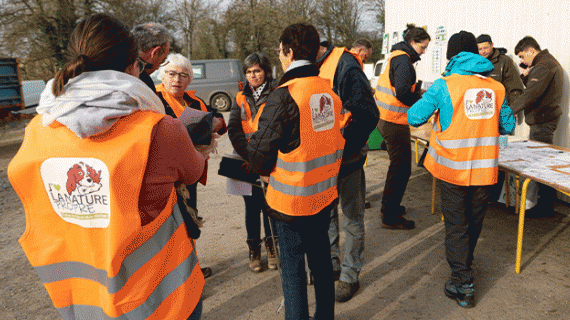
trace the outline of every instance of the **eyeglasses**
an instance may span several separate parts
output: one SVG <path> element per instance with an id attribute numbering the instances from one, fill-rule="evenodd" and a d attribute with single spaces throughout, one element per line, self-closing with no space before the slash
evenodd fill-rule
<path id="1" fill-rule="evenodd" d="M 138 64 L 138 69 L 139 73 L 141 73 L 146 69 L 148 69 L 152 68 L 152 64 L 148 63 L 141 58 L 139 57 L 137 58 Z"/>
<path id="2" fill-rule="evenodd" d="M 174 71 L 165 71 L 165 75 L 166 74 L 170 77 L 174 78 L 177 74 L 181 79 L 187 80 L 185 79 L 189 79 L 189 74 L 187 73 L 178 73 Z"/>
<path id="3" fill-rule="evenodd" d="M 245 73 L 246 76 L 250 76 L 254 75 L 258 76 L 259 75 L 264 71 L 260 69 L 255 69 L 253 70 L 247 70 Z"/>

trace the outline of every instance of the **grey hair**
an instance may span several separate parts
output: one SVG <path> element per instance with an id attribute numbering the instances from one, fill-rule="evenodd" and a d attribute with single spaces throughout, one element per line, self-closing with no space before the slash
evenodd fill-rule
<path id="1" fill-rule="evenodd" d="M 191 83 L 194 77 L 191 61 L 183 55 L 176 53 L 170 53 L 166 59 L 160 66 L 158 70 L 158 78 L 163 81 L 163 76 L 165 73 L 167 66 L 182 67 L 187 69 L 188 71 L 190 81 Z"/>
<path id="2" fill-rule="evenodd" d="M 146 53 L 153 48 L 158 46 L 163 47 L 171 43 L 172 38 L 166 27 L 158 23 L 146 23 L 135 26 L 132 30 L 132 32 L 136 40 L 139 50 Z"/>

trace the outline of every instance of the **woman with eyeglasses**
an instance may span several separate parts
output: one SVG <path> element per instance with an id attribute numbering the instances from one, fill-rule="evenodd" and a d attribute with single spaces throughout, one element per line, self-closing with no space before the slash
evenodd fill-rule
<path id="1" fill-rule="evenodd" d="M 220 135 L 224 134 L 226 130 L 226 125 L 222 115 L 214 109 L 207 107 L 203 100 L 195 95 L 195 90 L 187 90 L 188 85 L 192 82 L 193 76 L 193 70 L 190 60 L 180 54 L 169 54 L 158 70 L 158 78 L 163 82 L 156 86 L 156 90 L 165 107 L 165 113 L 175 118 L 180 118 L 183 112 L 189 108 L 205 113 L 196 122 L 186 126 L 191 138 L 199 150 L 207 149 L 213 145 L 214 141 L 212 137 L 212 133 L 216 133 Z M 186 186 L 188 193 L 188 197 L 185 202 L 190 209 L 197 212 L 197 183 Z M 207 278 L 212 275 L 212 270 L 207 267 L 202 269 L 203 274 Z M 207 179 L 207 174 L 205 173 L 199 181 L 202 185 L 206 185 Z M 206 172 L 208 163 L 206 159 Z"/>
<path id="2" fill-rule="evenodd" d="M 255 130 L 254 121 L 258 119 L 266 103 L 266 99 L 276 86 L 271 73 L 271 65 L 269 60 L 263 53 L 253 53 L 244 60 L 243 72 L 246 76 L 247 82 L 243 90 L 236 95 L 236 105 L 232 108 L 228 125 L 228 133 L 236 154 L 245 160 L 246 168 L 248 156 L 247 147 L 249 138 Z M 267 213 L 267 207 L 262 189 L 258 186 L 244 185 L 245 191 L 243 197 L 245 204 L 245 221 L 247 236 L 246 242 L 249 248 L 250 270 L 256 273 L 262 271 L 261 258 L 261 244 L 265 242 L 267 254 L 267 268 L 275 271 L 278 267 L 275 247 L 277 243 L 277 239 L 271 236 L 271 228 Z M 263 221 L 265 237 L 261 238 L 261 218 Z M 238 183 L 233 180 L 227 183 Z M 246 171 L 251 171 L 247 168 Z"/>
<path id="3" fill-rule="evenodd" d="M 94 319 L 120 318 L 139 319 L 200 319 L 204 278 L 201 272 L 194 240 L 188 235 L 181 216 L 175 187 L 179 184 L 193 184 L 203 175 L 206 160 L 195 148 L 184 126 L 177 120 L 165 115 L 161 101 L 151 89 L 138 78 L 140 70 L 136 42 L 128 27 L 115 18 L 105 14 L 95 14 L 80 21 L 72 33 L 68 46 L 68 60 L 47 85 L 42 93 L 36 116 L 27 126 L 22 146 L 9 165 L 8 176 L 25 208 L 26 230 L 20 242 L 32 266 L 36 268 L 55 307 L 63 319 L 89 318 Z"/>

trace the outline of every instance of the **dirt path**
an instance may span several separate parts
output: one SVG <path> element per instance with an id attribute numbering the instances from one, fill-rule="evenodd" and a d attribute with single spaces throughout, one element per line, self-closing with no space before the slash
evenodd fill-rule
<path id="1" fill-rule="evenodd" d="M 560 214 L 548 219 L 526 219 L 522 273 L 514 274 L 514 266 L 518 217 L 503 208 L 493 207 L 489 209 L 475 256 L 477 307 L 470 310 L 461 308 L 443 295 L 443 284 L 449 275 L 444 249 L 444 227 L 439 216 L 430 214 L 431 198 L 431 175 L 424 169 L 412 166 L 413 171 L 403 203 L 408 209 L 407 218 L 415 220 L 417 228 L 410 231 L 397 231 L 381 229 L 378 213 L 388 160 L 385 151 L 371 151 L 366 169 L 367 198 L 373 205 L 366 213 L 366 238 L 365 261 L 360 277 L 361 289 L 351 301 L 336 305 L 336 319 L 570 319 L 570 224 L 569 209 L 561 204 L 556 207 Z M 283 312 L 276 314 L 281 298 L 281 287 L 277 272 L 270 271 L 254 274 L 248 271 L 243 201 L 240 197 L 225 195 L 225 179 L 216 174 L 221 155 L 230 150 L 230 142 L 225 137 L 220 140 L 219 153 L 211 158 L 208 186 L 199 186 L 198 204 L 201 214 L 207 221 L 197 245 L 201 264 L 213 268 L 214 275 L 205 282 L 203 319 L 283 319 Z M 26 226 L 22 207 L 6 176 L 7 165 L 20 146 L 23 130 L 23 123 L 14 127 L 0 144 L 0 230 L 1 234 L 0 271 L 0 319 L 59 319 L 44 288 L 23 253 L 17 241 Z M 309 286 L 310 308 L 314 310 L 313 289 Z"/>

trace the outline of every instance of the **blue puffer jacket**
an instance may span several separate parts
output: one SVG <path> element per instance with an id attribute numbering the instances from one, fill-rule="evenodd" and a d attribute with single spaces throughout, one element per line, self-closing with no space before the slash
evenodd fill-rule
<path id="1" fill-rule="evenodd" d="M 421 99 L 414 104 L 407 112 L 408 123 L 415 127 L 425 124 L 434 113 L 439 109 L 439 117 L 442 131 L 445 131 L 451 123 L 453 115 L 453 107 L 446 81 L 443 79 L 438 79 L 433 84 L 423 95 Z M 489 76 L 494 69 L 494 66 L 488 59 L 476 54 L 468 52 L 461 52 L 450 60 L 446 68 L 444 76 L 448 76 L 453 74 L 466 75 L 474 75 Z M 515 128 L 516 122 L 512 111 L 505 99 L 501 107 L 499 123 L 499 133 L 504 134 L 511 133 Z"/>

